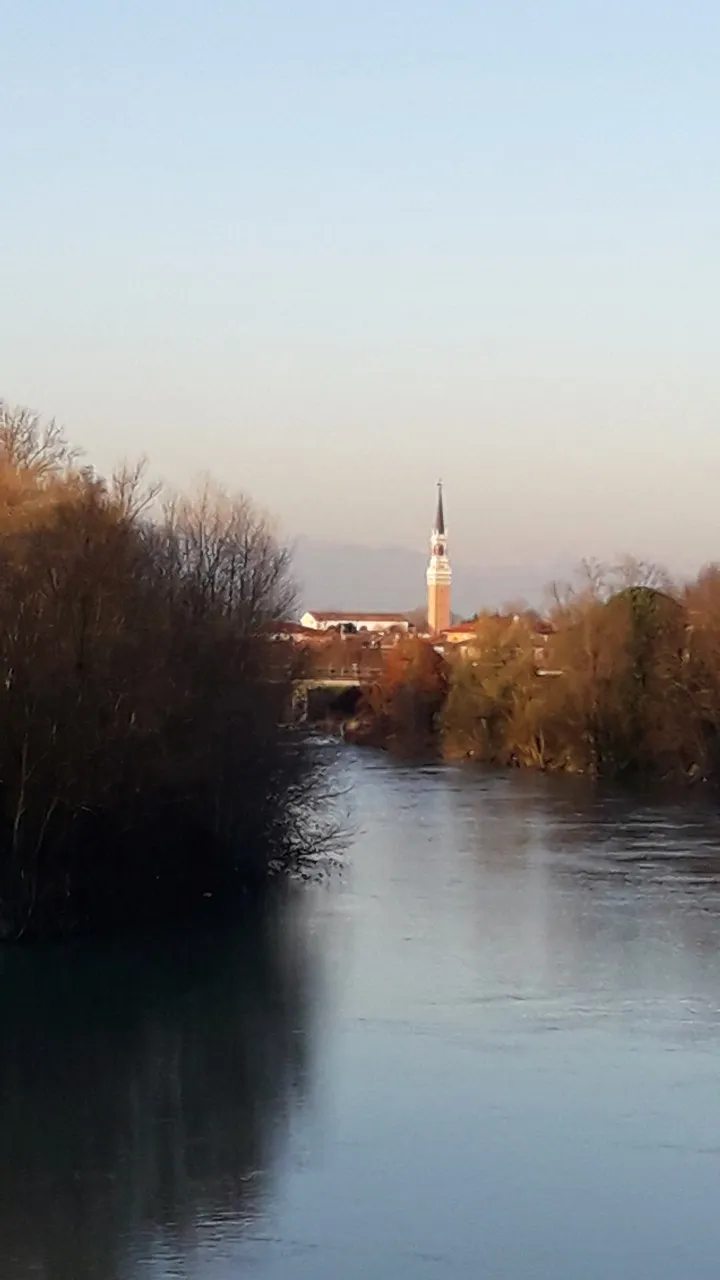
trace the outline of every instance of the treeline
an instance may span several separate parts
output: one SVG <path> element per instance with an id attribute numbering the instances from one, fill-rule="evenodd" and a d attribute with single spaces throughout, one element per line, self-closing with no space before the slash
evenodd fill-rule
<path id="1" fill-rule="evenodd" d="M 556 594 L 545 626 L 531 612 L 477 617 L 475 635 L 467 647 L 442 657 L 426 642 L 411 638 L 389 653 L 382 678 L 365 700 L 359 734 L 371 740 L 431 747 L 452 758 L 468 758 L 505 766 L 524 766 L 611 778 L 657 778 L 676 781 L 705 779 L 720 782 L 720 566 L 707 566 L 694 581 L 676 587 L 655 571 L 628 561 L 616 572 L 588 569 L 580 586 Z"/>
<path id="2" fill-rule="evenodd" d="M 270 621 L 288 613 L 293 596 L 288 553 L 247 498 L 230 498 L 208 486 L 193 499 L 181 497 L 162 504 L 158 492 L 145 488 L 141 469 L 121 472 L 106 482 L 80 466 L 58 427 L 0 402 L 0 939 L 144 923 L 230 899 L 234 892 L 261 884 L 274 870 L 298 864 L 317 825 L 314 808 L 316 775 L 301 746 L 290 743 L 280 727 L 291 673 L 271 672 L 265 634 Z"/>

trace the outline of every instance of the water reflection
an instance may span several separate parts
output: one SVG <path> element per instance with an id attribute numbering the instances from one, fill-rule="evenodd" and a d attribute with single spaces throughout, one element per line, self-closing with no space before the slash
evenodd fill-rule
<path id="1" fill-rule="evenodd" d="M 448 769 L 427 788 L 435 813 L 425 815 L 435 834 L 442 824 L 447 864 L 455 867 L 464 902 L 451 892 L 434 890 L 434 913 L 450 912 L 452 931 L 469 915 L 475 926 L 471 949 L 486 988 L 493 993 L 535 1002 L 555 1025 L 564 1019 L 587 1026 L 592 1022 L 625 1021 L 651 1035 L 717 1036 L 719 1025 L 718 968 L 720 964 L 720 818 L 712 796 L 644 796 L 594 786 L 585 781 L 517 773 L 486 773 Z"/>
<path id="2" fill-rule="evenodd" d="M 634 798 L 559 779 L 405 765 L 372 753 L 347 751 L 342 758 L 358 824 L 347 873 L 339 884 L 303 890 L 293 910 L 247 925 L 240 935 L 10 955 L 0 973 L 0 1278 L 7 1280 L 227 1280 L 247 1273 L 269 1280 L 528 1280 L 626 1280 L 715 1280 L 717 1270 L 716 1186 L 720 1144 L 717 1086 L 720 1039 L 720 872 L 718 819 L 711 803 Z"/>
<path id="3" fill-rule="evenodd" d="M 171 938 L 6 954 L 0 961 L 0 1272 L 5 1280 L 110 1280 L 133 1273 L 133 1259 L 185 1253 L 207 1222 L 252 1220 L 260 1210 L 293 1107 L 304 1098 L 309 1067 L 309 960 L 295 914 L 288 905 L 255 917 L 233 933 L 208 931 Z"/>

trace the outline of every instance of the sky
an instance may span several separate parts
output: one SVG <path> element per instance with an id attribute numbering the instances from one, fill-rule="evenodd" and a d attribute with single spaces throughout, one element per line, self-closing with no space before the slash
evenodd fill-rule
<path id="1" fill-rule="evenodd" d="M 0 102 L 0 397 L 58 417 L 102 471 L 120 458 L 148 454 L 155 474 L 178 486 L 207 471 L 271 509 L 288 534 L 350 543 L 426 548 L 437 476 L 443 475 L 453 554 L 466 564 L 534 564 L 630 551 L 683 568 L 720 556 L 720 314 L 720 6 L 710 0 L 603 0 L 126 0 L 0 0 L 4 84 Z"/>

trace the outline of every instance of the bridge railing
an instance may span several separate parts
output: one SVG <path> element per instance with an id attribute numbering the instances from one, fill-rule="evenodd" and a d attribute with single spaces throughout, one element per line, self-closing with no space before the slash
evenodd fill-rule
<path id="1" fill-rule="evenodd" d="M 304 673 L 303 679 L 308 682 L 327 680 L 342 680 L 355 681 L 359 684 L 372 683 L 378 679 L 381 673 L 379 669 L 372 669 L 364 668 L 359 664 L 351 664 L 338 666 L 316 667 Z"/>

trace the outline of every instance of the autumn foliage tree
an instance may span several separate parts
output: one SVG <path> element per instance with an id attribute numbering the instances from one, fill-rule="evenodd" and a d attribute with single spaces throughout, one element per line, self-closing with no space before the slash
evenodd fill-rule
<path id="1" fill-rule="evenodd" d="M 450 755 L 464 755 L 498 764 L 520 763 L 532 751 L 533 739 L 531 724 L 536 681 L 531 630 L 524 619 L 501 615 L 482 614 L 476 619 L 475 636 L 468 655 L 459 652 L 452 663 L 449 690 L 442 720 L 443 733 Z"/>
<path id="2" fill-rule="evenodd" d="M 447 693 L 447 669 L 443 658 L 429 642 L 414 636 L 407 636 L 398 639 L 394 645 L 383 651 L 381 676 L 367 694 L 362 712 L 371 717 L 378 740 L 395 741 L 407 747 L 424 747 L 432 740 Z"/>
<path id="3" fill-rule="evenodd" d="M 682 599 L 687 619 L 687 649 L 684 670 L 684 684 L 691 707 L 692 718 L 697 727 L 698 749 L 701 771 L 709 776 L 720 777 L 720 564 L 710 564 L 703 568 L 695 581 L 686 585 Z"/>
<path id="4" fill-rule="evenodd" d="M 0 937 L 113 927 L 184 912 L 263 882 L 272 869 L 298 861 L 312 816 L 313 774 L 301 750 L 289 747 L 279 726 L 288 691 L 282 678 L 268 679 L 267 623 L 285 613 L 292 597 L 288 554 L 250 502 L 205 487 L 192 499 L 181 498 L 158 510 L 156 494 L 143 489 L 141 472 L 125 470 L 107 484 L 78 467 L 60 432 L 27 414 L 0 407 L 0 830 Z"/>
<path id="5" fill-rule="evenodd" d="M 551 685 L 546 701 L 548 718 L 553 721 L 553 760 L 565 768 L 604 776 L 680 772 L 685 768 L 683 738 L 687 739 L 686 702 L 683 681 L 685 622 L 684 611 L 674 596 L 643 585 L 621 589 L 605 599 L 585 595 L 556 613 L 556 628 L 551 647 L 552 666 L 562 673 Z"/>
<path id="6" fill-rule="evenodd" d="M 452 662 L 449 692 L 442 719 L 444 747 L 450 753 L 495 763 L 524 765 L 617 778 L 720 778 L 720 571 L 711 567 L 680 591 L 659 570 L 627 559 L 610 571 L 588 564 L 578 587 L 555 594 L 551 631 L 538 662 L 533 631 L 536 624 L 528 614 L 511 617 L 478 616 L 475 639 L 467 654 Z"/>

